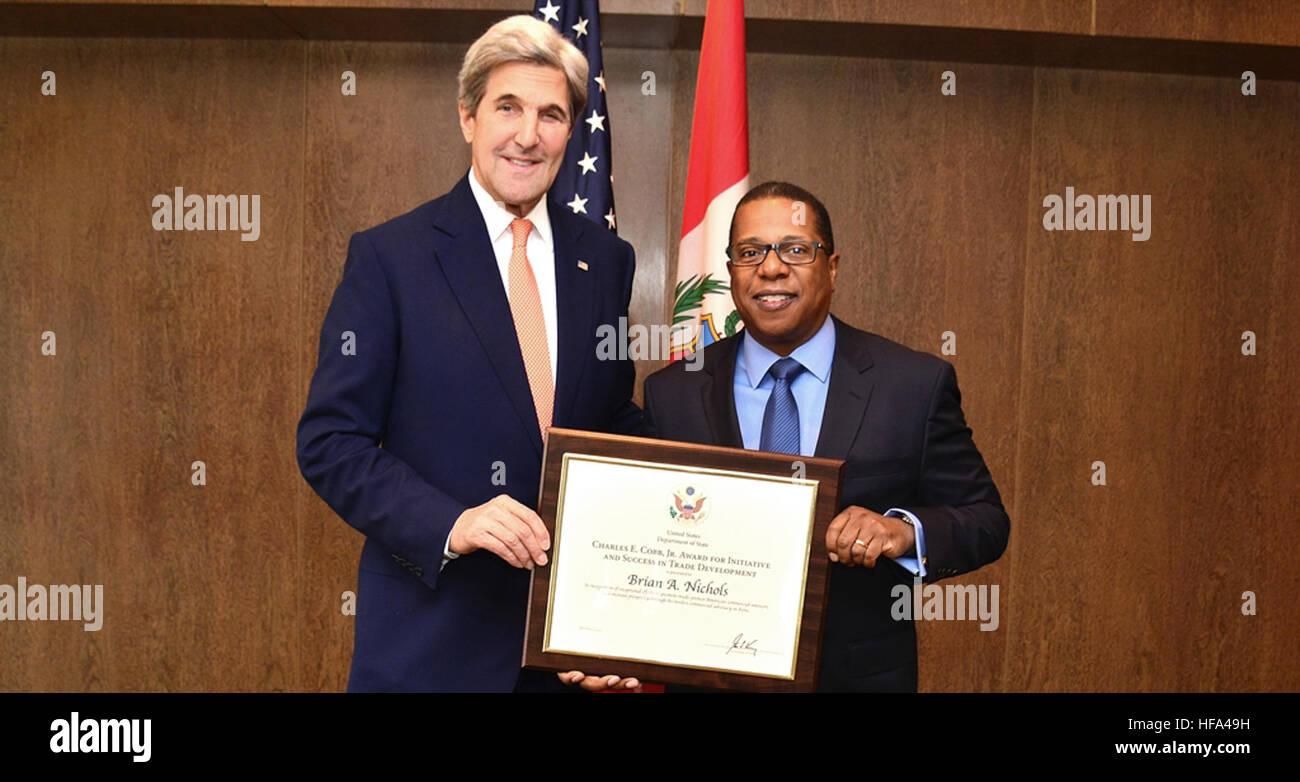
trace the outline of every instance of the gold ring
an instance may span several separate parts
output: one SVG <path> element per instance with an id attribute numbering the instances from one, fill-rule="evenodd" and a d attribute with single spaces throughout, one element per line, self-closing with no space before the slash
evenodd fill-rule
<path id="1" fill-rule="evenodd" d="M 854 543 L 854 545 L 859 545 L 865 547 L 863 548 L 868 547 L 866 543 L 860 539 L 856 539 Z"/>

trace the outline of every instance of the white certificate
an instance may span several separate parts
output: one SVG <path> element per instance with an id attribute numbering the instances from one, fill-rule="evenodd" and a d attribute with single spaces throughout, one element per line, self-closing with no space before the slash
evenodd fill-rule
<path id="1" fill-rule="evenodd" d="M 818 481 L 813 480 L 566 453 L 561 471 L 544 651 L 794 679 Z"/>

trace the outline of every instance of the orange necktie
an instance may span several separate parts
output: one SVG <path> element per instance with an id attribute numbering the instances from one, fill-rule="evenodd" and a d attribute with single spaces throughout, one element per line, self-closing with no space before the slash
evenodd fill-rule
<path id="1" fill-rule="evenodd" d="M 528 219 L 514 219 L 511 224 L 513 239 L 512 253 L 508 269 L 509 302 L 542 437 L 552 421 L 554 398 L 554 385 L 551 371 L 546 326 L 536 280 L 526 254 L 526 242 L 533 225 Z"/>

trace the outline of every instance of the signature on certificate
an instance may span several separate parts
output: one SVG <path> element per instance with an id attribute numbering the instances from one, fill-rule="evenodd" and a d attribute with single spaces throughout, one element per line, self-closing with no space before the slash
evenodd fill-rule
<path id="1" fill-rule="evenodd" d="M 756 656 L 758 651 L 757 646 L 758 640 L 753 640 L 745 639 L 742 633 L 738 633 L 732 641 L 726 653 L 728 655 L 734 653 Z"/>

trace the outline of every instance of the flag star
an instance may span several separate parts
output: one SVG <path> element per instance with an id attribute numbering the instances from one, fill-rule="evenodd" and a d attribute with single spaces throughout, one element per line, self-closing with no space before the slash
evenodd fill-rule
<path id="1" fill-rule="evenodd" d="M 575 193 L 573 200 L 567 203 L 566 206 L 569 206 L 572 210 L 574 214 L 582 213 L 583 214 L 587 214 L 585 205 L 588 200 L 589 199 L 581 198 Z"/>
<path id="2" fill-rule="evenodd" d="M 579 16 L 579 22 L 571 27 L 575 32 L 575 40 L 580 37 L 587 34 L 587 29 L 588 20 Z"/>
<path id="3" fill-rule="evenodd" d="M 597 84 L 601 92 L 605 92 L 605 81 L 603 75 L 603 69 L 598 76 L 593 79 Z"/>
<path id="4" fill-rule="evenodd" d="M 600 158 L 591 156 L 589 152 L 585 152 L 582 160 L 578 161 L 578 165 L 582 168 L 582 173 L 595 173 L 595 162 Z"/>
<path id="5" fill-rule="evenodd" d="M 584 121 L 590 125 L 590 131 L 588 132 L 594 133 L 597 129 L 601 130 L 605 130 L 604 124 L 605 116 L 599 115 L 594 109 L 592 115 L 592 116 Z"/>
<path id="6" fill-rule="evenodd" d="M 543 20 L 548 22 L 553 21 L 558 25 L 559 23 L 558 13 L 560 9 L 559 7 L 552 4 L 551 0 L 548 0 L 547 5 L 537 10 L 543 15 Z"/>
<path id="7" fill-rule="evenodd" d="M 615 230 L 616 226 L 615 218 L 615 214 L 613 208 L 611 207 L 610 211 L 604 216 L 608 224 L 609 230 Z"/>

